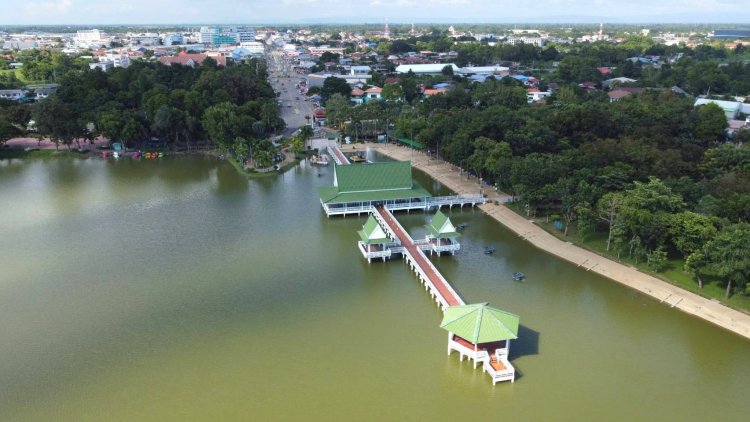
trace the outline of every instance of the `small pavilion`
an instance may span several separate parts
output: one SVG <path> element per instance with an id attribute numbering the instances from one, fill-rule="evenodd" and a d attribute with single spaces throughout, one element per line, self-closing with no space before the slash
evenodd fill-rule
<path id="1" fill-rule="evenodd" d="M 448 355 L 454 350 L 459 352 L 461 362 L 465 356 L 474 361 L 474 367 L 481 362 L 483 366 L 483 370 L 490 375 L 494 384 L 500 381 L 515 381 L 515 370 L 508 360 L 511 339 L 517 339 L 518 329 L 520 319 L 517 315 L 492 307 L 487 303 L 481 303 L 460 306 L 451 306 L 446 309 L 440 327 L 449 332 L 448 343 Z"/>
<path id="2" fill-rule="evenodd" d="M 384 261 L 391 256 L 391 250 L 385 246 L 392 242 L 388 237 L 381 226 L 371 214 L 364 225 L 362 230 L 358 231 L 360 239 L 358 245 L 365 258 L 370 262 L 374 258 L 382 258 Z"/>
<path id="3" fill-rule="evenodd" d="M 429 232 L 427 239 L 431 245 L 430 253 L 435 253 L 439 254 L 443 252 L 449 252 L 454 255 L 460 249 L 460 245 L 456 240 L 460 235 L 450 220 L 445 214 L 438 210 L 430 223 L 424 226 Z"/>

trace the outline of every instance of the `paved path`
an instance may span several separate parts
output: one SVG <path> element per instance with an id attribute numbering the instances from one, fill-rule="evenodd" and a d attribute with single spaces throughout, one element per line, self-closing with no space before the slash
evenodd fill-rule
<path id="1" fill-rule="evenodd" d="M 504 206 L 494 204 L 494 199 L 504 202 L 509 198 L 505 194 L 496 192 L 491 187 L 485 186 L 484 191 L 493 202 L 479 206 L 483 211 L 514 232 L 537 247 L 581 267 L 616 281 L 655 298 L 666 305 L 696 316 L 750 339 L 750 315 L 737 311 L 639 271 L 632 267 L 618 263 L 594 253 L 561 240 Z M 431 160 L 424 154 L 393 145 L 369 144 L 368 147 L 398 160 L 411 160 L 414 167 L 423 171 L 459 194 L 479 194 L 479 184 L 477 180 L 461 174 L 460 170 L 448 163 Z"/>

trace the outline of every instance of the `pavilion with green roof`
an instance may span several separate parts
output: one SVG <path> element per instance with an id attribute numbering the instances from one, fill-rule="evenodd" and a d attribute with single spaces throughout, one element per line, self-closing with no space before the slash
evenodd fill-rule
<path id="1" fill-rule="evenodd" d="M 482 363 L 484 371 L 491 375 L 493 383 L 501 381 L 514 381 L 515 375 L 515 370 L 508 360 L 510 341 L 518 338 L 518 333 L 520 318 L 516 315 L 493 307 L 486 303 L 479 303 L 466 305 L 448 307 L 445 311 L 440 327 L 449 332 L 448 349 L 448 354 L 455 350 L 459 352 L 461 361 L 465 357 L 474 360 L 475 364 Z"/>
<path id="2" fill-rule="evenodd" d="M 424 226 L 428 230 L 429 234 L 427 238 L 431 245 L 431 251 L 439 254 L 443 252 L 450 252 L 453 254 L 460 249 L 460 244 L 455 240 L 461 235 L 456 230 L 456 228 L 445 214 L 438 210 L 430 223 Z"/>
<path id="3" fill-rule="evenodd" d="M 370 208 L 375 205 L 385 205 L 392 209 L 409 209 L 426 208 L 427 199 L 432 195 L 413 180 L 411 162 L 407 161 L 396 161 L 392 162 L 381 162 L 358 165 L 334 165 L 334 184 L 330 187 L 322 187 L 318 188 L 321 203 L 327 215 L 343 215 L 353 213 L 369 212 Z"/>
<path id="4" fill-rule="evenodd" d="M 393 242 L 387 235 L 376 219 L 371 214 L 362 229 L 357 232 L 361 240 L 358 243 L 360 250 L 369 263 L 374 258 L 382 258 L 384 262 L 391 255 L 391 251 L 385 246 Z"/>

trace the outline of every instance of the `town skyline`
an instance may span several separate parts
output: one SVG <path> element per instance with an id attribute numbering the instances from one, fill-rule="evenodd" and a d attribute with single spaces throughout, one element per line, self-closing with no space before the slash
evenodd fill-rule
<path id="1" fill-rule="evenodd" d="M 743 8 L 740 2 L 729 0 L 700 0 L 651 2 L 643 0 L 635 0 L 626 4 L 609 0 L 590 2 L 559 0 L 538 1 L 531 10 L 527 5 L 506 2 L 500 3 L 484 0 L 435 0 L 428 11 L 424 4 L 413 0 L 294 0 L 266 1 L 226 0 L 206 8 L 204 2 L 193 0 L 124 0 L 115 5 L 89 0 L 35 0 L 24 2 L 14 0 L 4 7 L 0 25 L 87 25 L 186 24 L 277 24 L 376 23 L 382 22 L 399 23 L 611 23 L 736 23 L 750 20 L 750 10 Z"/>

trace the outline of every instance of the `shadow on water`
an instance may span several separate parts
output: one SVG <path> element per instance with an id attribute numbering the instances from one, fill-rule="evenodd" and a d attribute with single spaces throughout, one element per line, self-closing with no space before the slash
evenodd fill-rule
<path id="1" fill-rule="evenodd" d="M 524 356 L 539 355 L 539 341 L 540 333 L 524 325 L 519 325 L 518 334 L 518 339 L 513 341 L 511 345 L 511 355 L 514 360 Z"/>

